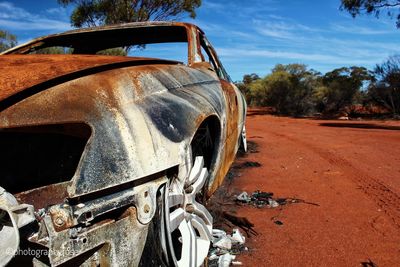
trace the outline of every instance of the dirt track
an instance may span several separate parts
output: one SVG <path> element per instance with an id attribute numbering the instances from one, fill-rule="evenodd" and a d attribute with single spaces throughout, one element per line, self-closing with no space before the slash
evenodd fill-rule
<path id="1" fill-rule="evenodd" d="M 282 206 L 274 209 L 263 208 L 259 209 L 249 206 L 237 207 L 237 215 L 249 218 L 255 225 L 255 229 L 260 235 L 249 238 L 247 244 L 252 251 L 239 257 L 245 266 L 374 266 L 400 266 L 400 122 L 366 121 L 328 121 L 305 119 L 295 119 L 265 115 L 262 110 L 250 110 L 247 121 L 248 141 L 258 144 L 257 153 L 251 153 L 237 161 L 257 161 L 263 166 L 240 169 L 240 176 L 234 178 L 230 189 L 237 192 L 260 190 L 274 193 L 276 197 L 294 197 L 318 204 L 318 206 L 301 203 Z M 282 221 L 283 225 L 274 224 L 276 220 Z"/>

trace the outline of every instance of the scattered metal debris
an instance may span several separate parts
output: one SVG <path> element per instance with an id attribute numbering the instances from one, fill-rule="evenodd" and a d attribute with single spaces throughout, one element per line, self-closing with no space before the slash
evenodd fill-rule
<path id="1" fill-rule="evenodd" d="M 218 267 L 229 267 L 234 259 L 236 258 L 236 256 L 229 254 L 231 253 L 225 253 L 227 254 L 223 254 L 220 258 L 219 256 L 218 263 Z"/>
<path id="2" fill-rule="evenodd" d="M 224 235 L 213 242 L 213 246 L 216 247 L 217 247 L 223 250 L 230 250 L 232 247 L 232 243 L 231 239 Z"/>
<path id="3" fill-rule="evenodd" d="M 244 244 L 245 242 L 245 237 L 240 233 L 239 229 L 235 228 L 234 230 L 233 228 L 232 236 L 231 238 L 233 242 L 240 244 Z"/>
<path id="4" fill-rule="evenodd" d="M 208 261 L 208 267 L 228 267 L 232 265 L 242 265 L 241 261 L 234 261 L 238 254 L 244 251 L 248 251 L 248 248 L 244 246 L 245 242 L 245 237 L 241 234 L 240 229 L 234 228 L 231 235 L 227 234 L 225 231 L 217 229 L 213 229 L 212 247 L 209 252 Z"/>
<path id="5" fill-rule="evenodd" d="M 248 194 L 247 192 L 243 192 L 235 198 L 237 199 L 237 200 L 244 203 L 247 203 L 251 202 L 251 198 Z"/>
<path id="6" fill-rule="evenodd" d="M 268 205 L 272 208 L 276 208 L 277 207 L 281 205 L 276 201 L 272 199 L 269 199 L 268 201 Z"/>
<path id="7" fill-rule="evenodd" d="M 312 205 L 317 206 L 319 206 L 319 204 L 311 202 L 306 201 L 302 199 L 294 198 L 273 198 L 274 193 L 270 192 L 263 192 L 258 190 L 254 192 L 253 192 L 251 196 L 246 192 L 245 191 L 239 194 L 235 199 L 237 203 L 244 203 L 256 206 L 258 208 L 268 207 L 269 208 L 276 208 L 283 205 L 297 203 L 303 203 Z"/>

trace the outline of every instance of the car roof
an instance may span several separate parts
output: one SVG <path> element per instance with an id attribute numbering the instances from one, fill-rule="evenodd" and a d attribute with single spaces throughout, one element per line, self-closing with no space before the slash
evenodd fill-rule
<path id="1" fill-rule="evenodd" d="M 5 54 L 26 53 L 38 46 L 42 47 L 59 46 L 79 48 L 84 51 L 81 53 L 86 53 L 85 49 L 96 49 L 100 50 L 112 47 L 120 47 L 134 45 L 139 45 L 149 43 L 180 42 L 184 42 L 188 41 L 190 37 L 187 33 L 189 29 L 195 29 L 203 33 L 201 29 L 194 25 L 189 23 L 166 21 L 153 21 L 149 22 L 135 22 L 76 29 L 64 32 L 37 38 L 27 43 L 14 47 L 2 53 Z"/>

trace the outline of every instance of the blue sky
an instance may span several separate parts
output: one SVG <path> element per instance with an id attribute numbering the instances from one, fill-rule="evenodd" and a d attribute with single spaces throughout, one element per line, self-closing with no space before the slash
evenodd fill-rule
<path id="1" fill-rule="evenodd" d="M 249 0 L 245 1 L 233 0 L 203 0 L 203 4 L 197 11 L 197 18 L 193 20 L 183 16 L 182 20 L 194 23 L 202 28 L 212 43 L 233 80 L 241 80 L 244 74 L 256 73 L 262 76 L 267 75 L 276 63 L 302 63 L 323 73 L 339 67 L 357 65 L 372 69 L 376 64 L 384 61 L 389 55 L 400 54 L 400 30 L 396 29 L 394 20 L 384 17 L 377 19 L 373 16 L 361 16 L 355 19 L 345 12 L 339 10 L 340 0 L 288 0 L 284 1 L 274 0 Z M 0 29 L 7 30 L 18 36 L 19 44 L 39 36 L 71 29 L 69 21 L 70 8 L 63 8 L 58 5 L 56 0 L 42 0 L 38 1 L 26 0 L 4 1 L 0 0 Z"/>

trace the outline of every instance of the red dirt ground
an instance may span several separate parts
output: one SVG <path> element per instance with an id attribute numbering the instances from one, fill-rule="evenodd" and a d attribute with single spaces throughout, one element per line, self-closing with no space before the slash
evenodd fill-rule
<path id="1" fill-rule="evenodd" d="M 247 239 L 246 245 L 250 248 L 250 252 L 239 256 L 238 260 L 243 262 L 244 266 L 375 266 L 400 266 L 400 122 L 392 121 L 351 121 L 300 119 L 264 115 L 262 109 L 249 110 L 247 121 L 247 132 L 248 140 L 257 144 L 259 153 L 250 153 L 237 161 L 257 161 L 263 166 L 240 169 L 241 175 L 234 178 L 230 187 L 237 191 L 246 191 L 250 193 L 256 190 L 273 192 L 275 197 L 293 197 L 320 204 L 317 206 L 301 203 L 292 204 L 273 209 L 248 206 L 237 206 L 237 215 L 246 217 L 255 224 L 255 230 L 260 234 Z M 284 225 L 276 225 L 273 220 L 280 220 Z"/>

